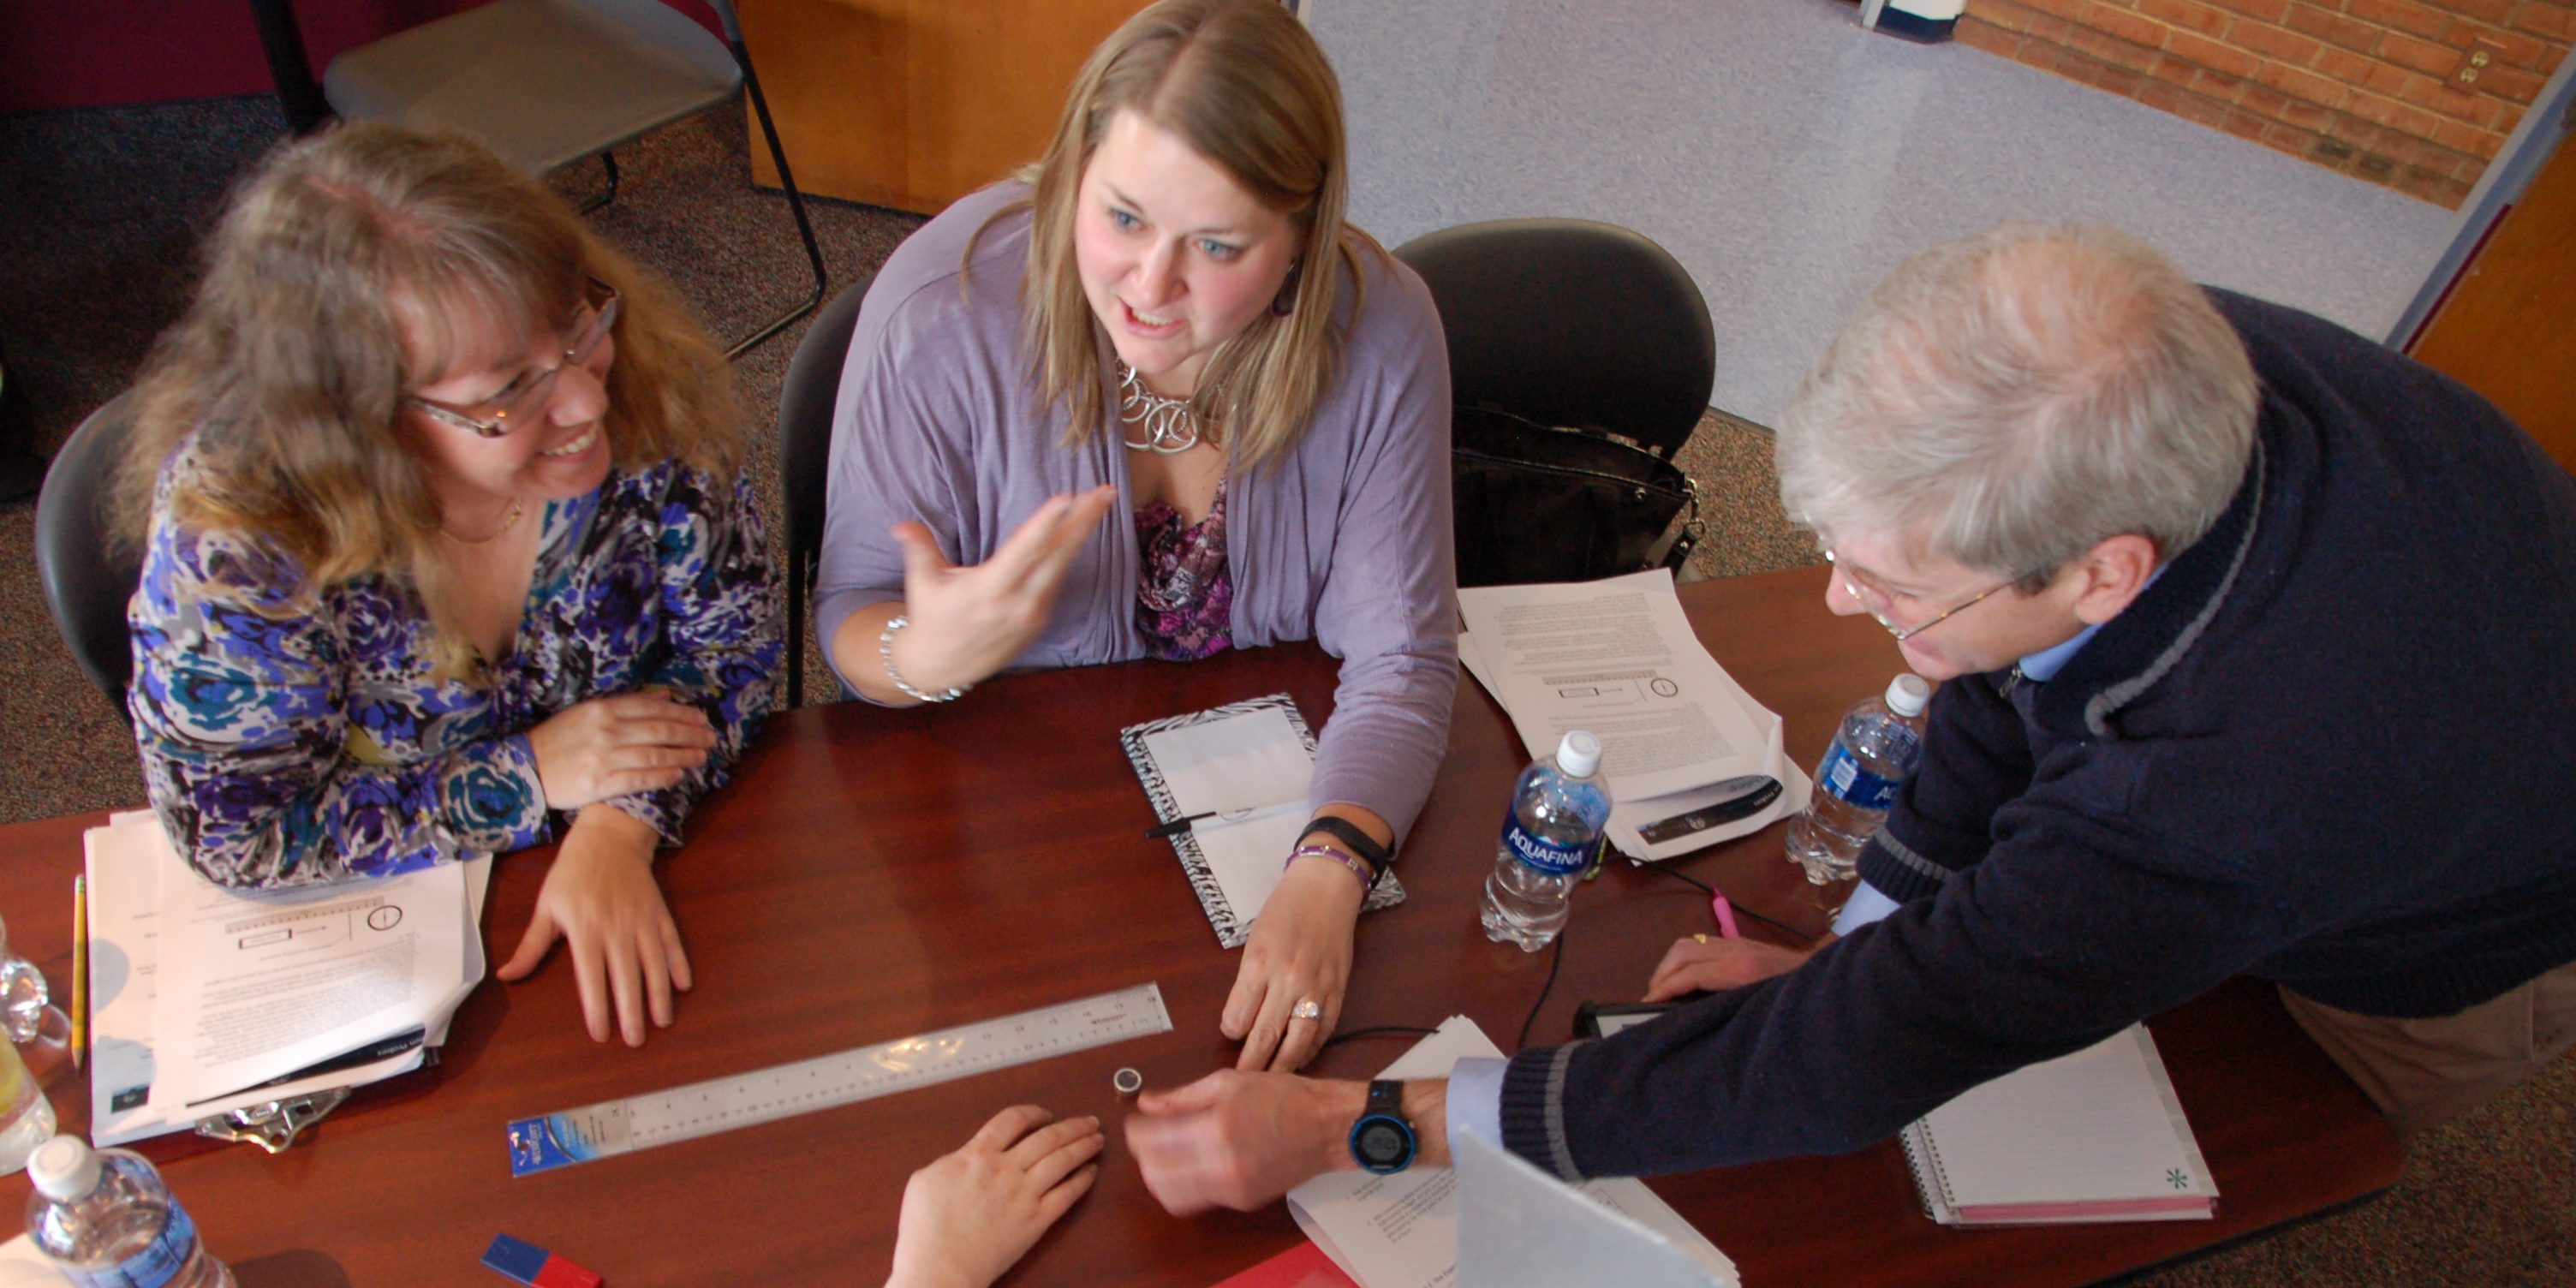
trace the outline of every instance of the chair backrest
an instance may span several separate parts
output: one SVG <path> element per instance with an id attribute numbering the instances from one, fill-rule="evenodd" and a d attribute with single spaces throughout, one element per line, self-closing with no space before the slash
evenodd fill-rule
<path id="1" fill-rule="evenodd" d="M 1613 225 L 1570 219 L 1514 219 L 1469 224 L 1430 233 L 1405 244 L 1394 253 L 1424 278 L 1445 327 L 1456 404 L 1505 411 L 1547 425 L 1608 431 L 1669 459 L 1689 437 L 1709 405 L 1715 366 L 1715 334 L 1704 298 L 1686 270 L 1667 251 L 1643 235 Z"/>
<path id="2" fill-rule="evenodd" d="M 112 539 L 110 520 L 114 479 L 124 453 L 134 411 L 130 394 L 122 394 L 91 414 L 60 449 L 47 473 L 36 513 L 35 550 L 42 589 L 57 629 L 80 665 L 123 715 L 125 692 L 131 676 L 131 645 L 126 619 L 127 606 L 139 583 L 141 552 Z"/>
<path id="3" fill-rule="evenodd" d="M 806 610 L 822 542 L 831 432 L 838 391 L 859 308 L 874 276 L 862 275 L 818 311 L 792 357 L 783 380 L 778 417 L 779 450 L 787 550 L 789 691 L 791 706 L 801 703 Z"/>

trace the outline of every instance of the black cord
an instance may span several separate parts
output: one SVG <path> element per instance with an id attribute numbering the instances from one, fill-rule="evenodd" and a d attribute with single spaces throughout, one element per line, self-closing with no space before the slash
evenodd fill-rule
<path id="1" fill-rule="evenodd" d="M 1364 1038 L 1405 1035 L 1422 1036 L 1434 1034 L 1436 1029 L 1409 1026 L 1388 1025 L 1363 1028 L 1339 1033 L 1329 1038 L 1323 1045 L 1327 1048 L 1346 1041 Z"/>
<path id="2" fill-rule="evenodd" d="M 1729 905 L 1738 914 L 1753 919 L 1794 937 L 1802 943 L 1813 943 L 1817 936 L 1775 919 L 1730 898 Z M 1656 863 L 1634 864 L 1676 879 L 1712 895 L 1722 893 L 1713 886 L 1667 865 Z"/>
<path id="3" fill-rule="evenodd" d="M 1515 1051 L 1525 1049 L 1531 1027 L 1553 988 L 1562 960 L 1566 936 L 1561 928 L 1556 936 L 1552 951 L 1550 968 L 1538 996 L 1534 1001 L 1520 1031 L 1514 1047 Z"/>

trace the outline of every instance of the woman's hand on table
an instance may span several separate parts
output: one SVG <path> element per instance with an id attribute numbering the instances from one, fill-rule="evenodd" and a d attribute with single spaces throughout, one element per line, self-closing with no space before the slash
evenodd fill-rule
<path id="1" fill-rule="evenodd" d="M 961 1148 L 916 1171 L 905 1186 L 889 1288 L 986 1288 L 1006 1271 L 1095 1183 L 1104 1137 L 1096 1117 L 1057 1119 L 1041 1107 L 1021 1104 L 998 1113 Z"/>
<path id="2" fill-rule="evenodd" d="M 1701 935 L 1677 940 L 1654 970 L 1644 1000 L 1650 1002 L 1670 1001 L 1697 992 L 1712 992 L 1742 987 L 1798 968 L 1824 944 L 1806 948 L 1788 948 L 1748 939 L 1730 939 Z"/>
<path id="3" fill-rule="evenodd" d="M 549 809 L 576 810 L 611 797 L 655 791 L 675 785 L 689 771 L 705 763 L 718 738 L 704 711 L 656 689 L 582 701 L 555 714 L 529 731 L 527 736 Z"/>
<path id="4" fill-rule="evenodd" d="M 1223 1035 L 1244 1042 L 1237 1069 L 1293 1072 L 1315 1057 L 1337 1024 L 1352 960 L 1355 923 L 1367 890 L 1353 872 L 1326 858 L 1303 858 L 1289 864 L 1253 924 L 1235 985 L 1220 1016 Z M 1313 999 L 1322 1011 L 1317 1019 L 1298 1019 L 1291 1013 L 1302 999 Z"/>
<path id="5" fill-rule="evenodd" d="M 522 980 L 537 968 L 558 938 L 563 939 L 572 962 L 587 1029 L 595 1041 L 607 1041 L 613 1026 L 629 1046 L 641 1046 L 651 1025 L 665 1027 L 673 1022 L 673 993 L 691 988 L 692 976 L 676 924 L 654 878 L 652 863 L 659 836 L 651 826 L 608 804 L 585 807 L 561 845 L 539 893 L 531 921 L 511 959 L 494 973 L 502 981 Z"/>
<path id="6" fill-rule="evenodd" d="M 895 670 L 916 689 L 934 693 L 978 683 L 1016 659 L 1047 625 L 1066 571 L 1119 497 L 1114 485 L 1049 498 L 980 565 L 962 566 L 948 562 L 924 524 L 900 523 L 891 530 L 905 560 L 905 595 L 901 611 L 908 621 L 893 642 Z M 881 670 L 882 658 L 871 658 L 852 673 Z"/>

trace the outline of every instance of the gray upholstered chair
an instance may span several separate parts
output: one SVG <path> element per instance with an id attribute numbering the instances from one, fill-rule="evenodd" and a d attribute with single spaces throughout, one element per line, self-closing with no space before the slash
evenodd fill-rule
<path id="1" fill-rule="evenodd" d="M 739 355 L 821 304 L 827 288 L 822 256 L 747 51 L 732 0 L 706 0 L 725 28 L 725 43 L 661 0 L 495 0 L 343 52 L 332 60 L 315 92 L 290 0 L 250 0 L 291 127 L 301 131 L 318 124 L 325 109 L 344 117 L 459 132 L 478 138 L 529 174 L 542 175 L 595 156 L 602 160 L 607 188 L 586 210 L 613 198 L 618 180 L 613 149 L 663 125 L 729 101 L 746 89 L 812 267 L 813 290 L 793 307 L 730 345 L 728 355 Z"/>

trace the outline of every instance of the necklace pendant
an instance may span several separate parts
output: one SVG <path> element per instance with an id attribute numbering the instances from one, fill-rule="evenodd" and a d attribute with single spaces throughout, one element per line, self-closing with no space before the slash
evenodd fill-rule
<path id="1" fill-rule="evenodd" d="M 1130 431 L 1122 436 L 1122 444 L 1131 451 L 1150 451 L 1164 455 L 1176 455 L 1196 447 L 1202 441 L 1197 418 L 1188 400 L 1163 397 L 1146 387 L 1140 375 L 1122 362 L 1118 364 L 1121 423 Z"/>

